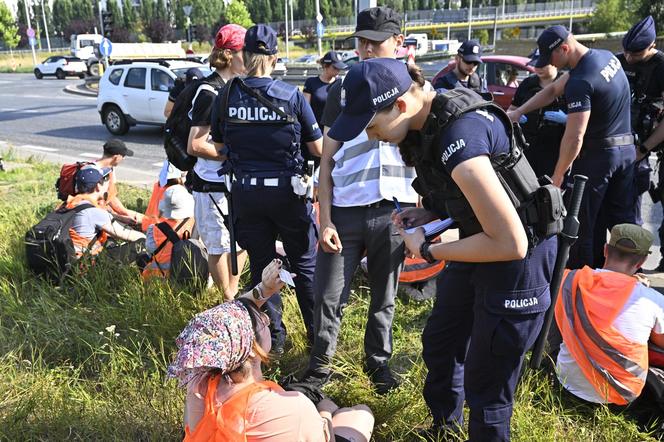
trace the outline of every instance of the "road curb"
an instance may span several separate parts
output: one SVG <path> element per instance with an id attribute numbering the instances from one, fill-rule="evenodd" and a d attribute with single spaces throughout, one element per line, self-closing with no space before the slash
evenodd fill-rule
<path id="1" fill-rule="evenodd" d="M 97 97 L 97 93 L 92 92 L 83 85 L 66 85 L 63 90 L 64 92 L 76 95 L 91 97 Z"/>

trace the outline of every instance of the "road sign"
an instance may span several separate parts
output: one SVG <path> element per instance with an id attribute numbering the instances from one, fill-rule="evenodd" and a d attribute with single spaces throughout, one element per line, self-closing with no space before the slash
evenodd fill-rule
<path id="1" fill-rule="evenodd" d="M 185 5 L 187 6 L 183 6 L 183 10 L 186 16 L 189 17 L 192 11 L 192 6 L 190 5 Z"/>
<path id="2" fill-rule="evenodd" d="M 112 45 L 111 41 L 107 38 L 103 38 L 99 46 L 99 50 L 102 56 L 107 57 L 111 56 L 112 50 Z"/>
<path id="3" fill-rule="evenodd" d="M 28 29 L 27 27 L 26 33 L 29 38 L 34 38 L 35 36 L 35 31 L 34 29 L 29 27 Z"/>
<path id="4" fill-rule="evenodd" d="M 31 47 L 35 47 L 37 45 L 37 41 L 36 38 L 32 37 L 29 38 L 29 43 Z"/>
<path id="5" fill-rule="evenodd" d="M 323 21 L 323 18 L 322 14 L 318 13 L 316 17 L 317 22 L 319 22 L 319 23 Z"/>
<path id="6" fill-rule="evenodd" d="M 319 22 L 318 24 L 317 22 L 316 32 L 318 37 L 322 37 L 324 34 L 325 28 L 323 24 Z"/>

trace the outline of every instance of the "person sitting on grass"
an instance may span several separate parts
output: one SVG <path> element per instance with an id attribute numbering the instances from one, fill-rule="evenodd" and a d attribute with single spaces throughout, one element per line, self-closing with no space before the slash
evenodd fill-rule
<path id="1" fill-rule="evenodd" d="M 134 262 L 138 247 L 145 238 L 144 234 L 125 227 L 113 219 L 111 213 L 103 208 L 102 204 L 109 187 L 110 168 L 100 168 L 94 165 L 89 165 L 82 168 L 75 177 L 76 195 L 70 196 L 65 204 L 69 210 L 81 204 L 87 204 L 91 206 L 75 214 L 70 230 L 70 234 L 78 257 L 88 254 L 97 256 L 109 243 L 109 238 L 128 241 L 123 245 L 114 244 L 113 248 L 108 248 L 108 253 L 114 258 L 126 263 Z"/>
<path id="2" fill-rule="evenodd" d="M 146 233 L 146 250 L 152 255 L 150 260 L 143 270 L 142 274 L 144 278 L 159 276 L 166 278 L 170 275 L 171 256 L 173 245 L 161 228 L 162 222 L 169 226 L 177 235 L 181 239 L 190 238 L 194 225 L 194 199 L 184 186 L 177 184 L 169 187 L 165 192 L 163 198 L 159 204 L 160 222 L 149 226 Z"/>
<path id="3" fill-rule="evenodd" d="M 368 407 L 361 405 L 350 408 L 339 408 L 330 400 L 324 399 L 316 406 L 299 392 L 284 391 L 278 384 L 263 379 L 261 363 L 267 362 L 271 344 L 268 316 L 259 309 L 271 294 L 277 293 L 284 285 L 279 276 L 282 264 L 280 260 L 274 260 L 262 271 L 262 281 L 254 289 L 235 300 L 224 303 L 195 316 L 177 338 L 178 353 L 174 362 L 168 369 L 168 375 L 177 379 L 187 390 L 185 410 L 185 441 L 264 441 L 348 441 L 365 442 L 370 440 L 374 419 Z"/>
<path id="4" fill-rule="evenodd" d="M 664 296 L 648 286 L 648 282 L 643 275 L 636 273 L 645 262 L 653 242 L 653 235 L 642 227 L 632 224 L 619 224 L 612 228 L 609 243 L 604 246 L 605 263 L 603 268 L 594 270 L 587 266 L 581 269 L 567 272 L 555 307 L 555 317 L 562 340 L 557 358 L 557 378 L 566 391 L 586 402 L 606 404 L 627 405 L 639 398 L 646 385 L 654 386 L 653 391 L 659 390 L 659 397 L 654 399 L 664 410 L 664 372 L 649 366 L 648 345 L 664 348 Z"/>
<path id="5" fill-rule="evenodd" d="M 164 220 L 160 215 L 160 204 L 164 197 L 164 194 L 169 187 L 176 185 L 184 185 L 183 172 L 168 161 L 164 160 L 159 176 L 159 180 L 154 183 L 150 199 L 141 220 L 141 230 L 146 233 L 150 226 Z"/>

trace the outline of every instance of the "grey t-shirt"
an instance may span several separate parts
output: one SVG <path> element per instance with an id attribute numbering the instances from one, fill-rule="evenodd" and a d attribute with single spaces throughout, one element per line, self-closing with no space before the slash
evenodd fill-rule
<path id="1" fill-rule="evenodd" d="M 90 239 L 94 238 L 98 231 L 100 231 L 102 226 L 106 225 L 112 222 L 112 217 L 110 213 L 102 209 L 95 207 L 91 207 L 83 210 L 75 215 L 72 222 L 72 229 L 77 232 L 81 236 Z"/>

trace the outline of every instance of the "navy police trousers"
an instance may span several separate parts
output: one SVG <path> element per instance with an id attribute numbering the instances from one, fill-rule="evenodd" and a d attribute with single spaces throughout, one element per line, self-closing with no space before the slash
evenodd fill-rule
<path id="1" fill-rule="evenodd" d="M 469 433 L 470 441 L 506 441 L 510 439 L 510 425 L 514 394 L 525 352 L 533 345 L 541 328 L 546 310 L 550 304 L 549 282 L 555 257 L 555 238 L 553 243 L 537 252 L 529 265 L 528 260 L 514 261 L 517 275 L 504 274 L 496 279 L 483 264 L 449 263 L 437 280 L 437 298 L 422 335 L 423 358 L 428 370 L 422 394 L 433 416 L 434 426 L 455 432 L 463 426 L 463 405 L 466 400 L 470 410 Z M 498 275 L 496 266 L 492 274 Z M 527 267 L 539 265 L 538 269 Z"/>
<path id="2" fill-rule="evenodd" d="M 237 243 L 249 253 L 252 287 L 260 283 L 263 269 L 276 257 L 275 241 L 280 238 L 286 252 L 291 272 L 296 274 L 294 280 L 297 299 L 306 330 L 309 344 L 313 343 L 313 311 L 314 305 L 313 286 L 317 241 L 317 230 L 312 214 L 312 205 L 294 194 L 290 185 L 278 187 L 250 186 L 235 182 L 232 191 L 234 216 L 234 224 Z M 280 294 L 274 294 L 264 305 L 264 309 L 270 318 L 273 347 L 282 347 L 286 337 L 286 328 L 282 321 L 282 302 Z"/>

